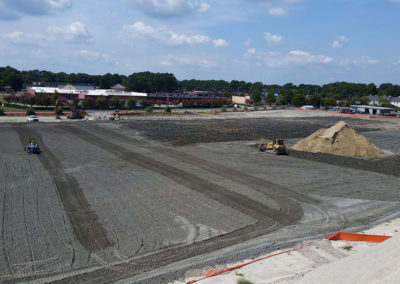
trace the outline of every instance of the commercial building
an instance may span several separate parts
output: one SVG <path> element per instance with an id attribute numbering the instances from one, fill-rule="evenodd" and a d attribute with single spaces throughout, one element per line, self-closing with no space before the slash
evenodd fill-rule
<path id="1" fill-rule="evenodd" d="M 373 115 L 385 115 L 390 113 L 395 109 L 391 108 L 383 107 L 364 105 L 351 105 L 351 109 L 358 113 L 365 113 Z"/>

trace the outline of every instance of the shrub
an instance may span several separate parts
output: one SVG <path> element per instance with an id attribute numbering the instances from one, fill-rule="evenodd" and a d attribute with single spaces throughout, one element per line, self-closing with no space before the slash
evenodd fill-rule
<path id="1" fill-rule="evenodd" d="M 135 99 L 131 98 L 129 98 L 127 102 L 127 107 L 130 109 L 134 109 L 136 106 L 137 101 Z"/>
<path id="2" fill-rule="evenodd" d="M 168 106 L 164 108 L 164 112 L 168 114 L 172 113 L 171 112 L 171 108 Z"/>
<path id="3" fill-rule="evenodd" d="M 36 113 L 33 108 L 27 108 L 26 113 L 26 115 L 36 115 Z"/>
<path id="4" fill-rule="evenodd" d="M 252 284 L 254 283 L 250 281 L 245 279 L 239 279 L 237 282 L 237 284 Z"/>
<path id="5" fill-rule="evenodd" d="M 4 110 L 4 108 L 2 107 L 0 107 L 0 116 L 4 116 L 5 115 Z"/>
<path id="6" fill-rule="evenodd" d="M 62 115 L 63 113 L 63 108 L 60 106 L 55 109 L 55 114 L 58 115 Z"/>
<path id="7" fill-rule="evenodd" d="M 276 110 L 277 108 L 278 107 L 274 106 L 273 105 L 272 110 Z"/>
<path id="8" fill-rule="evenodd" d="M 153 107 L 152 106 L 148 106 L 145 108 L 145 112 L 148 113 L 152 113 L 153 111 Z"/>
<path id="9" fill-rule="evenodd" d="M 281 105 L 280 108 L 281 109 L 286 109 L 286 106 L 285 105 Z"/>
<path id="10" fill-rule="evenodd" d="M 248 107 L 246 105 L 244 108 L 244 111 L 248 111 Z"/>
<path id="11" fill-rule="evenodd" d="M 257 106 L 254 106 L 253 110 L 256 111 L 258 111 L 259 110 Z"/>
<path id="12" fill-rule="evenodd" d="M 233 112 L 237 112 L 237 108 L 235 107 L 233 107 Z"/>
<path id="13" fill-rule="evenodd" d="M 227 110 L 228 109 L 224 106 L 222 107 L 221 108 L 221 112 L 226 112 Z"/>
<path id="14" fill-rule="evenodd" d="M 263 110 L 266 110 L 267 108 L 267 106 L 265 104 L 263 107 Z"/>

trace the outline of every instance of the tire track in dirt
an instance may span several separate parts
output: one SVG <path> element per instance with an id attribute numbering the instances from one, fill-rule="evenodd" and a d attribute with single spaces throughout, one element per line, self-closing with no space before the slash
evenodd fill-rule
<path id="1" fill-rule="evenodd" d="M 41 148 L 42 152 L 38 157 L 42 165 L 53 179 L 57 189 L 58 194 L 63 204 L 64 209 L 69 217 L 74 233 L 78 240 L 87 251 L 92 252 L 98 251 L 112 246 L 112 242 L 107 235 L 105 230 L 102 226 L 93 210 L 91 210 L 90 206 L 83 194 L 75 178 L 63 171 L 63 167 L 61 163 L 57 158 L 44 144 L 39 134 L 27 127 L 19 125 L 14 125 L 13 127 L 20 139 L 22 146 L 33 136 L 38 142 Z"/>
<path id="2" fill-rule="evenodd" d="M 7 249 L 6 234 L 6 214 L 7 194 L 7 185 L 6 178 L 8 174 L 9 173 L 5 173 L 4 177 L 4 196 L 3 201 L 2 224 L 2 238 L 4 249 L 4 251 L 5 257 L 7 261 L 7 265 L 12 276 L 14 278 L 15 274 L 12 267 L 9 254 Z M 8 172 L 7 161 L 5 164 L 5 168 L 7 172 Z"/>
<path id="3" fill-rule="evenodd" d="M 283 225 L 295 224 L 298 220 L 297 216 L 288 215 L 284 213 L 269 207 L 245 196 L 229 190 L 222 186 L 213 183 L 188 172 L 155 160 L 149 157 L 127 149 L 121 146 L 112 143 L 95 135 L 90 134 L 78 128 L 64 125 L 60 128 L 62 128 L 89 142 L 102 148 L 114 154 L 122 159 L 163 175 L 184 186 L 204 194 L 208 197 L 239 211 L 258 220 L 264 220 L 267 218 L 275 221 Z"/>
<path id="4" fill-rule="evenodd" d="M 198 177 L 192 174 L 165 164 L 102 139 L 95 135 L 91 135 L 80 129 L 69 126 L 60 126 L 64 129 L 79 137 L 112 153 L 124 160 L 157 172 L 187 187 L 200 192 L 204 194 L 208 197 L 216 200 L 223 204 L 236 209 L 247 215 L 252 216 L 260 221 L 235 231 L 199 242 L 191 244 L 179 246 L 153 253 L 140 258 L 118 264 L 87 273 L 77 275 L 57 281 L 57 283 L 69 283 L 73 282 L 96 283 L 110 283 L 158 268 L 174 262 L 204 254 L 251 239 L 275 230 L 283 226 L 296 223 L 299 220 L 293 216 L 289 216 L 276 210 L 269 208 L 262 204 Z"/>
<path id="5" fill-rule="evenodd" d="M 321 203 L 318 199 L 313 198 L 297 192 L 281 185 L 247 174 L 241 171 L 208 161 L 199 157 L 177 150 L 172 147 L 166 147 L 162 145 L 154 145 L 149 143 L 145 144 L 141 141 L 132 137 L 120 133 L 111 129 L 107 129 L 108 135 L 112 131 L 112 136 L 120 139 L 123 141 L 128 141 L 135 144 L 135 147 L 139 147 L 152 150 L 152 151 L 178 159 L 186 163 L 192 164 L 203 169 L 214 173 L 218 175 L 249 187 L 256 191 L 265 195 L 277 202 L 284 213 L 300 218 L 303 213 L 301 202 L 316 206 L 322 211 L 337 211 L 337 209 L 330 205 Z M 95 129 L 97 133 L 103 132 L 104 136 L 105 128 L 92 124 L 88 127 Z"/>

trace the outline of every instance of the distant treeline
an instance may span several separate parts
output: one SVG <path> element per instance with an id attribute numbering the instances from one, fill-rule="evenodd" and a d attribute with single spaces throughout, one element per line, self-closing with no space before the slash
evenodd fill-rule
<path id="1" fill-rule="evenodd" d="M 13 90 L 18 91 L 30 85 L 34 82 L 54 82 L 80 84 L 91 84 L 103 89 L 107 89 L 118 83 L 124 85 L 128 91 L 147 92 L 153 93 L 158 92 L 189 91 L 198 90 L 216 92 L 228 97 L 233 93 L 261 93 L 264 89 L 270 94 L 279 93 L 280 103 L 289 102 L 296 95 L 303 95 L 309 97 L 329 98 L 339 100 L 354 100 L 363 97 L 372 95 L 397 97 L 400 96 L 400 86 L 389 83 L 381 84 L 379 87 L 374 84 L 365 84 L 342 82 L 329 83 L 321 86 L 317 85 L 305 84 L 295 85 L 291 83 L 283 85 L 267 85 L 260 82 L 253 83 L 249 82 L 233 80 L 229 82 L 222 80 L 185 80 L 179 81 L 172 73 L 160 73 L 144 72 L 134 73 L 128 76 L 117 74 L 91 75 L 83 73 L 71 73 L 69 74 L 62 72 L 55 73 L 47 71 L 32 70 L 28 71 L 20 71 L 8 66 L 6 67 L 0 67 L 0 86 L 9 85 Z"/>

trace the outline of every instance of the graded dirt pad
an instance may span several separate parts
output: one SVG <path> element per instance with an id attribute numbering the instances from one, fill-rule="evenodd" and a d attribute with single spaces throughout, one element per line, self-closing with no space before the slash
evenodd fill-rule
<path id="1" fill-rule="evenodd" d="M 333 126 L 327 129 L 320 129 L 309 136 L 301 140 L 293 146 L 293 149 L 299 151 L 304 151 L 316 153 L 322 153 L 343 156 L 372 157 L 386 156 L 384 152 L 373 144 L 369 139 L 353 129 L 342 120 Z"/>
<path id="2" fill-rule="evenodd" d="M 306 238 L 313 238 L 348 228 L 359 228 L 399 214 L 399 177 L 378 173 L 289 156 L 282 157 L 260 153 L 247 142 L 199 143 L 207 140 L 206 129 L 211 127 L 217 135 L 221 129 L 230 128 L 236 120 L 226 120 L 227 126 L 222 121 L 206 120 L 202 122 L 181 122 L 187 126 L 174 134 L 186 133 L 183 137 L 190 137 L 197 130 L 189 125 L 200 126 L 200 134 L 189 142 L 169 135 L 167 144 L 148 139 L 148 134 L 160 137 L 177 126 L 174 122 L 142 121 L 137 129 L 135 121 L 122 121 L 114 123 L 90 123 L 24 124 L 19 127 L 7 124 L 0 125 L 0 216 L 0 255 L 0 282 L 37 281 L 57 281 L 67 283 L 109 283 L 129 278 L 128 283 L 164 283 L 183 276 L 185 269 L 202 267 L 206 264 L 224 263 L 264 253 Z M 246 140 L 248 125 L 259 125 L 255 131 L 280 129 L 282 134 L 291 135 L 292 129 L 305 129 L 303 138 L 315 129 L 332 126 L 338 120 L 330 118 L 302 120 L 303 127 L 294 119 L 270 119 L 266 128 L 262 119 L 239 123 L 240 133 L 232 140 Z M 38 138 L 43 153 L 38 156 L 25 154 L 20 137 Z M 353 125 L 368 130 L 368 124 L 354 119 Z M 394 150 L 398 146 L 394 138 L 390 144 Z M 186 146 L 169 146 L 178 141 Z M 72 212 L 70 206 L 76 206 L 78 212 Z M 93 237 L 93 246 L 85 242 Z M 62 196 L 66 191 L 73 199 Z M 208 142 L 214 141 L 216 137 L 210 136 Z M 230 139 L 227 133 L 222 139 Z"/>
<path id="3" fill-rule="evenodd" d="M 130 129 L 138 132 L 150 139 L 162 142 L 168 142 L 174 145 L 184 145 L 196 143 L 202 143 L 232 141 L 243 141 L 263 139 L 272 139 L 276 137 L 285 139 L 303 137 L 307 136 L 321 128 L 326 128 L 331 126 L 344 119 L 341 117 L 321 117 L 299 118 L 253 118 L 235 119 L 231 118 L 225 119 L 221 118 L 192 120 L 171 120 L 167 119 L 149 120 L 128 120 L 119 122 L 120 127 Z M 344 120 L 359 131 L 366 131 L 377 130 L 382 123 L 378 121 L 374 121 L 371 128 L 371 122 L 365 120 L 349 118 Z"/>

